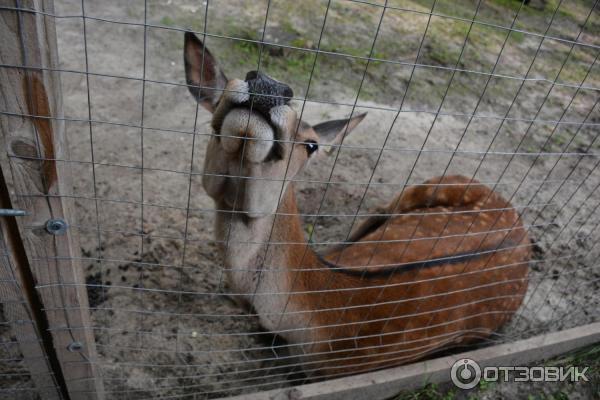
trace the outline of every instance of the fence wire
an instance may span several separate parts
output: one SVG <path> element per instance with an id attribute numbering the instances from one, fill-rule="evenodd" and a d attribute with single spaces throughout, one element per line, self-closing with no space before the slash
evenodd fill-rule
<path id="1" fill-rule="evenodd" d="M 0 110 L 4 116 L 60 119 L 68 127 L 70 158 L 30 158 L 63 164 L 77 175 L 72 192 L 52 196 L 75 200 L 77 219 L 69 227 L 81 237 L 81 264 L 86 266 L 86 284 L 93 327 L 50 326 L 50 331 L 93 329 L 99 358 L 71 363 L 98 365 L 109 398 L 218 398 L 305 383 L 316 377 L 327 379 L 344 375 L 336 368 L 323 368 L 315 357 L 321 354 L 361 371 L 415 361 L 454 341 L 457 334 L 480 339 L 478 346 L 505 343 L 599 320 L 600 269 L 597 264 L 600 194 L 598 127 L 600 28 L 598 1 L 572 1 L 418 0 L 314 0 L 303 2 L 272 0 L 252 2 L 149 0 L 130 2 L 94 2 L 83 0 L 55 0 L 56 13 L 43 13 L 2 2 L 0 13 L 32 13 L 55 20 L 59 42 L 60 68 L 0 64 L 0 68 L 58 72 L 62 79 L 65 114 L 54 118 Z M 417 236 L 424 214 L 418 211 L 383 210 L 381 206 L 414 187 L 433 188 L 433 196 L 449 185 L 470 187 L 469 183 L 422 183 L 430 177 L 460 175 L 479 180 L 511 203 L 492 211 L 518 211 L 532 243 L 506 245 L 501 251 L 532 250 L 528 276 L 512 283 L 529 282 L 524 302 L 508 323 L 491 336 L 479 329 L 405 340 L 411 349 L 398 349 L 384 339 L 458 323 L 461 317 L 436 324 L 424 300 L 436 301 L 444 313 L 482 303 L 481 299 L 447 307 L 446 298 L 497 285 L 488 283 L 426 294 L 409 315 L 396 313 L 408 300 L 386 301 L 384 291 L 405 289 L 414 283 L 447 280 L 448 273 L 397 283 L 392 274 L 380 283 L 340 289 L 333 275 L 316 291 L 285 292 L 255 289 L 249 293 L 237 293 L 227 284 L 226 274 L 254 272 L 259 283 L 265 274 L 291 273 L 293 283 L 304 272 L 321 273 L 333 268 L 304 266 L 309 246 L 303 247 L 297 268 L 284 265 L 229 267 L 218 251 L 241 244 L 264 245 L 266 250 L 305 243 L 274 239 L 275 219 L 264 240 L 238 241 L 232 233 L 234 219 L 248 211 L 218 209 L 201 187 L 202 177 L 292 182 L 298 195 L 300 217 L 311 247 L 319 252 L 352 241 L 352 232 L 367 218 L 415 217 L 419 219 L 408 239 L 385 239 L 387 224 L 378 238 L 362 242 L 374 245 L 366 266 L 402 268 L 402 262 L 376 263 L 384 245 L 432 242 L 432 250 L 444 239 L 459 239 L 445 260 L 450 262 L 465 240 L 481 237 L 476 252 L 486 255 L 483 243 L 489 235 L 512 233 L 518 226 L 473 233 L 474 217 L 463 234 L 445 234 L 453 216 L 468 217 L 479 210 L 440 210 L 447 219 L 436 236 Z M 297 94 L 291 100 L 300 117 L 313 122 L 370 112 L 364 122 L 343 143 L 331 146 L 329 157 L 309 165 L 303 174 L 282 179 L 245 176 L 244 153 L 251 138 L 244 140 L 237 173 L 214 175 L 201 167 L 209 140 L 215 135 L 209 125 L 210 115 L 189 97 L 181 55 L 184 32 L 194 32 L 219 60 L 231 79 L 254 69 L 290 83 Z M 340 338 L 321 335 L 321 339 L 288 343 L 280 338 L 287 333 L 332 330 L 337 327 L 356 327 L 355 341 L 371 342 L 372 355 L 348 356 Z M 320 304 L 309 310 L 289 304 L 294 295 L 344 295 L 343 307 Z M 283 309 L 265 313 L 240 307 L 237 298 L 261 299 L 287 296 Z M 378 324 L 382 332 L 395 320 L 430 316 L 425 327 L 373 334 L 362 329 L 368 324 Z M 4 366 L 20 360 L 5 334 L 0 323 Z M 213 222 L 218 213 L 228 222 L 224 240 L 215 238 Z M 322 312 L 339 312 L 339 320 L 323 325 L 313 323 Z M 36 286 L 39 293 L 79 284 L 52 282 Z M 486 272 L 509 270 L 519 263 L 509 262 L 487 267 Z M 484 301 L 512 301 L 520 295 L 501 293 Z M 31 389 L 24 383 L 0 388 L 11 394 Z M 23 374 L 20 370 L 0 371 L 3 383 Z M 379 294 L 358 305 L 356 295 L 377 289 Z M 343 267 L 360 273 L 359 282 L 368 281 L 364 265 Z M 345 322 L 346 314 L 359 310 L 367 314 L 357 321 Z M 372 315 L 376 306 L 391 306 L 388 317 Z M 329 351 L 306 353 L 307 347 L 327 343 Z M 304 143 L 295 137 L 273 141 L 296 146 Z M 269 318 L 277 328 L 265 331 L 259 320 Z M 14 196 L 25 199 L 41 195 L 18 192 Z M 458 275 L 477 278 L 466 266 Z M 65 311 L 68 307 L 46 307 L 46 312 Z M 272 215 L 289 218 L 290 213 L 278 210 Z M 289 317 L 302 321 L 290 329 Z M 481 315 L 507 313 L 491 310 Z"/>

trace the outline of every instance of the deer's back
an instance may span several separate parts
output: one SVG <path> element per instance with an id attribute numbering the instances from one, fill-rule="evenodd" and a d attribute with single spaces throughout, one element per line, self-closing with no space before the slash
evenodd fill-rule
<path id="1" fill-rule="evenodd" d="M 356 243 L 328 254 L 325 259 L 335 276 L 328 292 L 307 301 L 321 309 L 342 311 L 324 311 L 315 315 L 315 324 L 331 327 L 316 330 L 315 340 L 325 349 L 335 350 L 326 356 L 322 372 L 352 373 L 409 362 L 445 348 L 471 342 L 488 336 L 511 318 L 521 304 L 527 288 L 527 273 L 531 245 L 518 214 L 503 198 L 486 188 L 479 200 L 463 206 L 439 206 L 411 209 L 401 215 L 393 216 L 366 234 Z M 313 274 L 312 283 L 327 280 L 316 278 Z"/>

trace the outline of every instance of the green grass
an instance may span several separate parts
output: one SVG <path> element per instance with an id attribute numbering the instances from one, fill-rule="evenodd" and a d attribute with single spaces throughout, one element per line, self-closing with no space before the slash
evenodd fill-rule
<path id="1" fill-rule="evenodd" d="M 503 43 L 508 38 L 502 58 L 502 73 L 520 75 L 525 72 L 538 39 L 522 33 L 468 22 L 433 16 L 417 63 L 460 68 L 485 72 L 491 71 Z M 361 58 L 369 55 L 381 8 L 354 3 L 332 2 L 320 47 L 322 51 L 350 55 L 345 57 L 322 54 L 318 56 L 310 93 L 326 101 L 333 93 L 323 83 L 346 89 L 348 93 L 355 93 L 367 63 Z M 317 49 L 326 2 L 308 0 L 303 2 L 275 3 L 270 11 L 269 41 L 309 50 Z M 428 15 L 396 10 L 387 10 L 371 57 L 383 60 L 413 62 L 428 19 Z M 276 50 L 265 46 L 261 56 L 261 69 L 292 86 L 301 97 L 306 86 L 315 60 L 315 52 L 290 49 Z M 361 99 L 391 104 L 402 96 L 411 67 L 371 60 L 367 73 L 367 80 L 361 91 Z M 234 12 L 212 11 L 209 20 L 209 31 L 218 35 L 260 41 L 265 12 L 258 3 Z M 209 38 L 208 45 L 229 75 L 243 77 L 247 71 L 257 68 L 261 47 L 255 43 L 227 39 Z M 415 76 L 420 82 L 407 98 L 412 107 L 436 107 L 449 77 L 448 70 L 417 68 Z M 543 53 L 531 74 L 554 79 L 570 47 L 555 41 L 545 40 Z M 519 0 L 485 0 L 476 19 L 507 27 L 519 6 Z M 559 78 L 560 82 L 580 84 L 595 53 L 584 48 L 576 48 Z M 524 6 L 515 28 L 536 32 L 543 31 L 557 0 L 549 0 L 545 8 Z M 565 28 L 565 35 L 572 35 L 574 25 L 582 22 L 591 5 L 588 0 L 569 2 L 560 22 L 552 33 L 558 37 Z M 437 0 L 435 13 L 469 19 L 473 17 L 476 4 L 475 0 Z M 164 9 L 160 25 L 203 30 L 203 15 L 192 15 Z M 473 75 L 456 76 L 451 92 L 469 99 L 480 95 L 477 84 L 482 79 Z M 429 11 L 434 0 L 396 0 L 393 4 L 410 10 Z M 586 80 L 586 85 L 600 85 L 600 78 L 596 72 Z M 586 34 L 600 33 L 600 24 L 588 24 Z M 511 95 L 510 91 L 503 88 L 496 93 L 500 100 Z M 470 28 L 470 34 L 461 60 L 459 55 Z M 175 37 L 168 45 L 180 47 L 182 42 Z M 470 102 L 456 101 L 457 108 Z"/>
<path id="2" fill-rule="evenodd" d="M 587 376 L 598 381 L 600 380 L 600 344 L 596 344 L 588 347 L 583 348 L 553 359 L 548 361 L 543 365 L 550 366 L 585 366 L 589 367 Z"/>
<path id="3" fill-rule="evenodd" d="M 176 21 L 172 19 L 172 18 L 168 16 L 165 16 L 161 18 L 160 23 L 162 25 L 171 27 L 176 26 Z"/>
<path id="4" fill-rule="evenodd" d="M 411 392 L 407 392 L 399 394 L 398 396 L 393 398 L 393 400 L 454 400 L 456 397 L 456 390 L 446 390 L 440 389 L 439 385 L 433 384 L 429 384 L 419 390 Z"/>
<path id="5" fill-rule="evenodd" d="M 578 14 L 570 10 L 570 8 L 566 7 L 561 4 L 557 11 L 557 15 L 568 18 L 576 19 L 578 18 Z M 559 0 L 546 0 L 546 5 L 544 10 L 546 13 L 553 14 L 556 9 L 559 5 Z"/>
<path id="6" fill-rule="evenodd" d="M 499 6 L 516 12 L 517 11 L 521 8 L 521 1 L 517 0 L 492 0 L 492 2 Z M 527 5 L 524 5 L 521 10 L 521 12 L 527 12 L 528 9 L 531 9 L 531 7 Z"/>

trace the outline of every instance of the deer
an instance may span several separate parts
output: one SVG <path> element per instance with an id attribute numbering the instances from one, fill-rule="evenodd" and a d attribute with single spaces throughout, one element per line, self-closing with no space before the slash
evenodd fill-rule
<path id="1" fill-rule="evenodd" d="M 240 304 L 256 314 L 262 327 L 284 339 L 293 357 L 297 357 L 305 372 L 314 378 L 354 374 L 408 363 L 457 346 L 468 346 L 490 337 L 509 321 L 522 304 L 527 288 L 531 246 L 528 234 L 515 208 L 500 195 L 485 185 L 465 176 L 450 175 L 429 179 L 423 184 L 407 186 L 389 203 L 358 225 L 346 242 L 323 253 L 315 252 L 307 240 L 299 213 L 293 179 L 307 166 L 328 154 L 327 150 L 341 145 L 349 133 L 366 117 L 362 114 L 312 125 L 300 119 L 290 99 L 293 93 L 287 85 L 257 71 L 250 71 L 244 79 L 228 79 L 210 51 L 194 33 L 185 32 L 184 57 L 186 85 L 197 102 L 212 114 L 202 179 L 203 188 L 215 203 L 215 234 L 220 250 L 229 295 Z"/>

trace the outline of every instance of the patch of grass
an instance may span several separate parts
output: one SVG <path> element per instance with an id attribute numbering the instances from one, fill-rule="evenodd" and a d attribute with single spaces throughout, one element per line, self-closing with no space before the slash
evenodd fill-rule
<path id="1" fill-rule="evenodd" d="M 533 0 L 528 4 L 521 6 L 521 0 L 492 0 L 493 3 L 504 8 L 509 9 L 515 12 L 521 8 L 520 13 L 526 17 L 535 15 L 539 16 L 550 15 L 554 13 L 559 3 L 557 0 L 546 0 L 543 4 L 538 0 L 537 2 Z M 577 18 L 577 15 L 568 8 L 561 5 L 557 12 L 557 16 L 560 16 L 570 18 Z"/>
<path id="2" fill-rule="evenodd" d="M 373 12 L 372 6 L 362 5 L 358 3 L 340 2 L 332 2 L 330 9 L 330 18 L 332 24 L 339 23 L 344 24 L 353 24 L 356 26 L 366 25 L 374 19 L 378 20 L 380 13 L 380 11 Z"/>
<path id="3" fill-rule="evenodd" d="M 324 82 L 345 88 L 349 93 L 358 85 L 366 63 L 356 57 L 368 57 L 379 16 L 379 8 L 356 3 L 333 2 L 330 8 L 320 50 L 349 55 L 354 57 L 343 57 L 322 54 L 318 56 L 311 92 L 314 96 L 328 98 L 330 90 L 322 90 Z M 532 42 L 521 33 L 474 23 L 459 68 L 488 71 L 492 68 L 507 34 L 511 35 L 504 53 L 510 56 L 511 66 L 525 66 L 529 60 Z M 326 2 L 307 0 L 273 7 L 270 18 L 278 23 L 268 29 L 269 41 L 286 44 L 302 49 L 316 49 Z M 428 18 L 408 11 L 387 10 L 372 57 L 376 59 L 413 62 Z M 427 34 L 418 63 L 452 67 L 456 64 L 470 26 L 469 22 L 433 16 Z M 265 45 L 261 58 L 261 69 L 279 79 L 284 80 L 300 92 L 305 87 L 315 59 L 315 53 L 290 49 L 270 48 Z M 361 98 L 382 102 L 393 102 L 403 93 L 410 66 L 371 60 L 367 73 L 367 81 L 361 91 Z M 237 13 L 212 11 L 209 21 L 210 31 L 215 34 L 253 40 L 260 40 L 264 10 L 258 6 L 250 5 Z M 256 43 L 214 38 L 207 38 L 207 45 L 217 56 L 229 76 L 243 76 L 248 70 L 256 69 L 261 46 Z M 417 94 L 411 88 L 409 98 L 415 107 L 437 105 L 449 75 L 445 70 L 418 68 L 414 81 L 420 81 Z M 519 0 L 485 0 L 476 19 L 507 27 L 514 12 L 519 8 Z M 536 32 L 547 26 L 548 12 L 553 10 L 557 0 L 550 0 L 543 10 L 539 0 L 531 0 L 536 6 L 523 6 L 516 27 Z M 595 53 L 583 48 L 574 51 L 567 67 L 560 76 L 560 82 L 579 83 L 585 75 L 586 69 Z M 536 66 L 531 75 L 555 78 L 566 49 L 547 40 L 548 51 Z M 162 9 L 156 12 L 162 25 L 186 27 L 198 31 L 203 31 L 203 19 L 189 14 Z M 477 2 L 472 0 L 437 0 L 434 12 L 469 19 L 473 17 Z M 562 7 L 569 11 L 573 22 L 581 23 L 590 7 L 589 0 L 581 0 L 581 4 L 567 3 Z M 396 0 L 394 5 L 410 10 L 426 11 L 431 9 L 434 0 Z M 470 97 L 478 94 L 468 92 L 470 81 L 459 85 L 455 82 L 451 91 L 459 98 L 463 94 Z M 510 93 L 503 89 L 496 102 L 501 103 Z M 181 40 L 169 43 L 169 47 L 181 47 Z M 596 73 L 592 74 L 586 83 L 593 86 Z M 239 18 L 244 15 L 244 24 Z"/>
<path id="4" fill-rule="evenodd" d="M 496 382 L 489 382 L 485 380 L 481 380 L 478 386 L 480 391 L 484 391 L 488 390 L 492 388 L 496 385 Z"/>
<path id="5" fill-rule="evenodd" d="M 544 364 L 547 366 L 562 366 L 566 367 L 571 366 L 588 366 L 588 374 L 585 374 L 590 378 L 600 380 L 600 344 L 596 344 L 591 346 L 576 350 L 572 352 L 556 358 L 549 360 Z"/>
<path id="6" fill-rule="evenodd" d="M 304 48 L 312 48 L 313 46 L 313 42 L 303 37 L 298 37 L 292 40 L 291 39 L 290 45 L 295 47 Z"/>
<path id="7" fill-rule="evenodd" d="M 455 51 L 451 51 L 448 47 L 442 45 L 438 46 L 436 45 L 429 48 L 424 58 L 434 65 L 449 66 L 453 66 L 458 60 L 458 55 Z"/>
<path id="8" fill-rule="evenodd" d="M 456 392 L 454 389 L 448 390 L 441 390 L 438 385 L 432 383 L 427 385 L 421 389 L 411 392 L 400 393 L 397 397 L 393 398 L 393 400 L 454 400 L 456 397 Z"/>
<path id="9" fill-rule="evenodd" d="M 331 52 L 358 57 L 368 57 L 370 52 L 370 48 L 363 48 L 339 43 L 333 44 L 326 42 L 321 45 L 321 51 Z M 385 52 L 381 51 L 374 51 L 372 55 L 373 58 L 380 58 L 385 59 L 387 56 Z"/>
<path id="10" fill-rule="evenodd" d="M 516 43 L 523 43 L 525 39 L 525 34 L 521 32 L 513 31 L 511 31 L 509 41 L 512 41 Z"/>
<path id="11" fill-rule="evenodd" d="M 587 75 L 589 77 L 588 69 L 589 71 L 589 65 L 584 65 L 580 63 L 568 63 L 563 69 L 558 79 L 559 81 L 574 84 L 582 84 Z"/>
<path id="12" fill-rule="evenodd" d="M 283 61 L 288 74 L 296 74 L 302 76 L 306 76 L 311 70 L 314 63 L 314 55 L 310 55 L 305 53 L 296 54 L 285 57 Z M 271 60 L 276 64 L 278 62 L 275 60 Z M 318 66 L 318 62 L 315 67 L 316 69 Z"/>
<path id="13" fill-rule="evenodd" d="M 553 145 L 557 146 L 559 149 L 563 147 L 563 145 L 567 143 L 568 139 L 568 138 L 563 135 L 559 134 L 556 134 L 552 136 L 550 140 L 551 141 Z"/>
<path id="14" fill-rule="evenodd" d="M 464 26 L 464 24 L 454 24 L 453 22 L 439 19 L 436 23 L 432 23 L 425 39 L 420 62 L 428 64 L 447 66 L 456 64 L 466 33 L 466 29 L 461 29 L 458 25 Z"/>
<path id="15" fill-rule="evenodd" d="M 474 2 L 450 0 L 438 0 L 435 5 L 434 12 L 446 15 L 449 15 L 462 18 L 472 18 L 475 12 L 476 7 Z"/>
<path id="16" fill-rule="evenodd" d="M 569 400 L 569 396 L 568 394 L 564 392 L 559 390 L 552 393 L 547 394 L 543 393 L 535 395 L 530 394 L 527 398 L 529 400 Z"/>
<path id="17" fill-rule="evenodd" d="M 296 35 L 300 35 L 301 34 L 297 29 L 292 23 L 290 20 L 286 19 L 285 19 L 281 22 L 281 26 L 284 31 L 288 33 Z"/>
<path id="18" fill-rule="evenodd" d="M 292 50 L 284 52 L 283 56 L 279 55 L 272 55 L 268 46 L 264 47 L 261 55 L 260 45 L 253 42 L 239 41 L 235 41 L 231 44 L 231 48 L 224 54 L 229 54 L 232 56 L 227 57 L 229 70 L 233 70 L 230 75 L 238 75 L 242 76 L 246 71 L 257 69 L 260 54 L 260 69 L 277 78 L 284 81 L 293 86 L 305 87 L 306 83 L 305 81 L 312 70 L 315 56 L 313 53 Z M 315 75 L 319 72 L 320 63 L 315 64 Z"/>
<path id="19" fill-rule="evenodd" d="M 498 5 L 516 12 L 517 11 L 518 11 L 521 6 L 521 1 L 519 0 L 493 0 L 491 1 L 497 5 Z M 523 7 L 524 9 L 529 6 L 526 5 Z"/>
<path id="20" fill-rule="evenodd" d="M 160 23 L 162 25 L 171 27 L 176 26 L 176 22 L 170 17 L 169 16 L 165 16 L 161 18 Z"/>
<path id="21" fill-rule="evenodd" d="M 560 8 L 558 9 L 557 14 L 559 16 L 575 19 L 579 16 L 568 7 L 566 7 L 561 4 Z M 556 9 L 559 5 L 559 1 L 555 0 L 546 0 L 544 11 L 547 13 L 552 14 Z"/>

